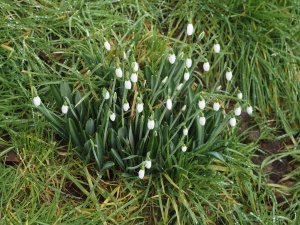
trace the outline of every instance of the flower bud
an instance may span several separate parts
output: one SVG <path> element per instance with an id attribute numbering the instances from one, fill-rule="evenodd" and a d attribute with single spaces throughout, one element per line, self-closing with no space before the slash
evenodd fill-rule
<path id="1" fill-rule="evenodd" d="M 189 68 L 192 66 L 192 59 L 188 58 L 187 60 L 186 58 L 186 67 Z"/>
<path id="2" fill-rule="evenodd" d="M 186 136 L 188 135 L 188 130 L 189 129 L 185 128 L 183 130 L 183 135 Z"/>
<path id="3" fill-rule="evenodd" d="M 238 99 L 242 99 L 243 97 L 242 91 L 241 93 L 240 91 L 237 95 Z"/>
<path id="4" fill-rule="evenodd" d="M 144 169 L 140 169 L 138 173 L 138 177 L 141 179 L 143 179 L 145 175 L 145 170 Z"/>
<path id="5" fill-rule="evenodd" d="M 213 47 L 215 53 L 220 53 L 220 45 L 219 44 L 215 44 Z"/>
<path id="6" fill-rule="evenodd" d="M 168 76 L 167 76 L 162 80 L 162 84 L 165 84 L 167 81 L 168 80 Z"/>
<path id="7" fill-rule="evenodd" d="M 166 104 L 167 109 L 170 110 L 172 109 L 172 101 L 169 97 L 169 99 L 167 99 Z"/>
<path id="8" fill-rule="evenodd" d="M 111 121 L 115 121 L 116 117 L 115 113 L 111 113 L 109 117 Z"/>
<path id="9" fill-rule="evenodd" d="M 190 74 L 191 73 L 188 72 L 184 73 L 184 79 L 185 81 L 189 80 L 190 76 Z"/>
<path id="10" fill-rule="evenodd" d="M 181 152 L 186 152 L 187 150 L 187 146 L 185 145 L 183 145 L 181 149 L 183 151 Z"/>
<path id="11" fill-rule="evenodd" d="M 241 107 L 237 107 L 236 109 L 235 107 L 234 113 L 236 116 L 240 116 L 241 114 Z"/>
<path id="12" fill-rule="evenodd" d="M 155 121 L 153 119 L 149 119 L 147 125 L 148 129 L 150 130 L 154 129 L 155 125 Z"/>
<path id="13" fill-rule="evenodd" d="M 125 112 L 129 110 L 130 106 L 128 102 L 127 102 L 123 104 L 123 109 Z"/>
<path id="14" fill-rule="evenodd" d="M 117 77 L 121 78 L 123 75 L 121 68 L 120 67 L 115 69 L 115 73 Z"/>
<path id="15" fill-rule="evenodd" d="M 233 77 L 232 72 L 233 71 L 227 71 L 225 75 L 226 76 L 226 80 L 229 81 L 233 80 L 232 79 L 232 75 Z"/>
<path id="16" fill-rule="evenodd" d="M 203 69 L 206 73 L 207 72 L 210 70 L 210 66 L 209 62 L 205 62 L 203 65 Z"/>
<path id="17" fill-rule="evenodd" d="M 130 80 L 126 80 L 125 83 L 125 89 L 130 90 L 132 86 Z"/>
<path id="18" fill-rule="evenodd" d="M 136 72 L 138 71 L 139 67 L 138 63 L 136 62 L 134 62 L 133 65 L 133 71 Z"/>
<path id="19" fill-rule="evenodd" d="M 39 96 L 37 96 L 33 98 L 33 104 L 37 107 L 41 105 L 41 100 Z"/>
<path id="20" fill-rule="evenodd" d="M 170 64 L 174 64 L 176 60 L 176 55 L 174 54 L 170 54 L 168 59 L 170 63 Z"/>
<path id="21" fill-rule="evenodd" d="M 138 80 L 138 75 L 136 73 L 132 73 L 130 78 L 133 83 L 136 83 Z"/>
<path id="22" fill-rule="evenodd" d="M 192 24 L 188 24 L 187 27 L 187 35 L 189 36 L 193 34 L 194 32 L 194 28 Z"/>
<path id="23" fill-rule="evenodd" d="M 246 110 L 249 115 L 252 115 L 253 111 L 253 107 L 252 106 L 248 106 Z"/>
<path id="24" fill-rule="evenodd" d="M 67 105 L 63 105 L 61 108 L 61 110 L 63 114 L 67 114 L 68 110 L 68 106 Z"/>
<path id="25" fill-rule="evenodd" d="M 177 91 L 181 90 L 183 86 L 183 84 L 181 82 L 176 88 Z"/>
<path id="26" fill-rule="evenodd" d="M 144 104 L 142 103 L 138 103 L 136 108 L 137 108 L 138 113 L 141 113 L 143 110 Z"/>
<path id="27" fill-rule="evenodd" d="M 148 170 L 149 169 L 152 167 L 152 163 L 151 160 L 146 160 L 145 162 L 145 166 Z"/>
<path id="28" fill-rule="evenodd" d="M 229 122 L 229 123 L 231 127 L 235 127 L 237 122 L 235 117 L 234 117 L 230 119 Z"/>
<path id="29" fill-rule="evenodd" d="M 107 100 L 110 98 L 110 93 L 106 90 L 104 90 L 103 95 L 104 99 Z"/>
<path id="30" fill-rule="evenodd" d="M 107 40 L 104 44 L 105 49 L 108 51 L 112 50 L 111 49 L 111 46 L 109 42 Z"/>
<path id="31" fill-rule="evenodd" d="M 203 110 L 204 109 L 206 104 L 204 99 L 203 99 L 199 101 L 198 104 L 199 109 Z"/>
<path id="32" fill-rule="evenodd" d="M 214 112 L 215 111 L 219 111 L 220 107 L 220 104 L 217 102 L 216 101 L 213 105 Z"/>
<path id="33" fill-rule="evenodd" d="M 206 118 L 202 116 L 203 117 L 199 117 L 199 124 L 202 126 L 204 126 L 206 122 Z"/>

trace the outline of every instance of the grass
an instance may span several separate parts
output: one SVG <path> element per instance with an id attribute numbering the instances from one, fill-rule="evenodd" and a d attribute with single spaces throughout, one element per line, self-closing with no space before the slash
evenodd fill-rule
<path id="1" fill-rule="evenodd" d="M 209 224 L 299 224 L 300 213 L 298 204 L 299 196 L 299 134 L 300 110 L 298 106 L 299 98 L 299 3 L 295 1 L 229 1 L 175 1 L 88 1 L 4 1 L 0 1 L 0 41 L 0 88 L 1 92 L 0 107 L 0 154 L 1 158 L 0 169 L 0 219 L 2 224 L 196 224 Z M 199 42 L 200 48 L 208 49 L 209 41 L 216 41 L 221 44 L 222 52 L 218 63 L 212 65 L 212 72 L 203 80 L 207 88 L 216 83 L 225 86 L 223 75 L 227 66 L 234 70 L 234 83 L 257 109 L 255 120 L 260 126 L 261 138 L 250 144 L 243 144 L 244 136 L 230 137 L 229 145 L 223 149 L 224 161 L 213 157 L 210 164 L 203 166 L 201 155 L 197 161 L 191 156 L 184 157 L 182 163 L 162 173 L 147 177 L 143 182 L 114 169 L 102 174 L 96 171 L 94 165 L 81 162 L 68 144 L 59 139 L 42 115 L 32 109 L 31 102 L 35 87 L 43 98 L 51 102 L 48 93 L 49 85 L 63 79 L 89 84 L 90 80 L 103 60 L 96 52 L 103 51 L 101 44 L 104 38 L 113 41 L 113 47 L 120 46 L 122 51 L 131 47 L 140 63 L 146 59 L 156 64 L 161 60 L 161 52 L 183 42 L 185 27 L 190 18 L 193 22 L 198 34 L 205 30 L 205 37 Z M 267 157 L 261 165 L 255 165 L 251 160 L 259 149 L 259 140 L 274 138 L 274 132 L 280 130 L 293 141 L 282 152 Z M 263 170 L 275 160 L 282 160 L 288 156 L 295 168 L 277 184 L 271 184 Z M 17 153 L 20 160 L 16 165 L 9 165 L 4 155 L 12 149 Z M 209 50 L 206 59 L 214 61 L 213 55 Z M 115 58 L 113 52 L 105 61 Z M 283 193 L 283 200 L 278 199 L 278 193 Z M 266 128 L 265 124 L 272 124 L 272 128 Z"/>

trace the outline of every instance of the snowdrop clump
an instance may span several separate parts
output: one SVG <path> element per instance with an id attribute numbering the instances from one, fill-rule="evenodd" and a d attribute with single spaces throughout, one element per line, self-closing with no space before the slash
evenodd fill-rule
<path id="1" fill-rule="evenodd" d="M 168 54 L 165 62 L 160 62 L 158 67 L 152 68 L 147 61 L 140 58 L 137 63 L 133 51 L 127 51 L 127 55 L 122 49 L 115 55 L 109 68 L 103 67 L 101 71 L 106 71 L 99 75 L 106 81 L 102 83 L 95 79 L 93 88 L 84 85 L 78 86 L 63 82 L 60 86 L 56 85 L 54 97 L 58 97 L 57 101 L 59 114 L 55 117 L 49 117 L 46 106 L 38 107 L 42 103 L 39 96 L 35 96 L 32 100 L 33 105 L 45 115 L 63 138 L 70 139 L 73 144 L 84 152 L 96 152 L 94 161 L 100 169 L 116 164 L 124 171 L 138 173 L 138 178 L 144 179 L 146 173 L 172 167 L 168 163 L 177 163 L 181 153 L 187 155 L 208 143 L 214 143 L 214 139 L 209 142 L 209 138 L 217 136 L 234 129 L 238 124 L 238 119 L 244 109 L 249 115 L 253 115 L 253 107 L 247 103 L 241 91 L 234 95 L 229 91 L 223 91 L 221 86 L 212 90 L 204 81 L 206 77 L 216 72 L 210 66 L 209 58 L 206 59 L 199 57 L 199 51 L 195 51 L 190 48 L 188 53 L 183 51 L 178 53 L 177 57 L 173 52 L 177 52 L 180 47 L 168 50 L 163 55 Z M 188 24 L 185 31 L 188 36 L 193 35 L 195 31 L 193 24 Z M 214 53 L 220 53 L 221 49 L 220 44 L 215 44 L 206 50 L 210 52 L 213 47 Z M 233 76 L 230 69 L 225 74 L 226 81 L 231 81 Z M 111 50 L 110 44 L 106 41 L 103 45 L 107 51 Z M 208 73 L 199 72 L 199 65 L 203 65 L 203 71 Z M 232 100 L 235 104 L 234 108 L 228 107 Z M 106 164 L 105 159 L 115 162 Z M 232 83 L 227 82 L 228 87 L 232 87 Z M 214 149 L 213 145 L 206 149 Z M 187 39 L 192 42 L 192 37 Z M 213 57 L 221 57 L 220 54 Z M 56 95 L 61 92 L 61 96 Z M 189 58 L 184 57 L 188 54 Z"/>

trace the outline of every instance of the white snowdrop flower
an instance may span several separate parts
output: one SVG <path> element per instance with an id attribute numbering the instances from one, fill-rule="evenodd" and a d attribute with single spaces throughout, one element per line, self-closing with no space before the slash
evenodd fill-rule
<path id="1" fill-rule="evenodd" d="M 36 107 L 41 105 L 41 100 L 39 96 L 37 96 L 33 98 L 33 103 Z"/>
<path id="2" fill-rule="evenodd" d="M 136 73 L 132 73 L 130 79 L 133 83 L 136 83 L 138 80 L 138 75 Z"/>
<path id="3" fill-rule="evenodd" d="M 190 76 L 190 74 L 191 73 L 188 72 L 184 73 L 184 79 L 185 81 L 189 80 Z"/>
<path id="4" fill-rule="evenodd" d="M 184 128 L 183 131 L 183 135 L 186 136 L 188 135 L 188 128 Z"/>
<path id="5" fill-rule="evenodd" d="M 181 148 L 182 152 L 186 152 L 187 150 L 187 146 L 185 145 L 184 144 Z"/>
<path id="6" fill-rule="evenodd" d="M 169 111 L 170 110 L 172 109 L 172 101 L 169 97 L 169 99 L 167 99 L 166 103 L 166 107 Z"/>
<path id="7" fill-rule="evenodd" d="M 199 109 L 203 110 L 204 109 L 206 104 L 204 99 L 203 99 L 199 101 L 198 104 Z"/>
<path id="8" fill-rule="evenodd" d="M 61 110 L 63 114 L 67 114 L 68 110 L 69 107 L 67 105 L 63 105 L 61 108 Z"/>
<path id="9" fill-rule="evenodd" d="M 182 89 L 183 85 L 181 82 L 176 88 L 178 91 Z"/>
<path id="10" fill-rule="evenodd" d="M 234 117 L 230 119 L 229 122 L 229 123 L 231 127 L 235 127 L 237 122 L 235 117 Z"/>
<path id="11" fill-rule="evenodd" d="M 145 175 L 145 170 L 144 169 L 140 169 L 138 173 L 138 177 L 141 179 L 143 179 Z"/>
<path id="12" fill-rule="evenodd" d="M 124 60 L 126 60 L 127 59 L 127 55 L 125 51 L 124 50 L 123 55 Z"/>
<path id="13" fill-rule="evenodd" d="M 185 63 L 187 68 L 191 68 L 192 64 L 192 60 L 193 59 L 189 58 L 187 60 L 186 58 L 186 63 Z"/>
<path id="14" fill-rule="evenodd" d="M 220 44 L 214 44 L 213 48 L 215 53 L 220 53 Z"/>
<path id="15" fill-rule="evenodd" d="M 136 72 L 138 71 L 139 67 L 138 63 L 136 62 L 134 62 L 133 65 L 133 71 Z"/>
<path id="16" fill-rule="evenodd" d="M 210 66 L 209 62 L 205 62 L 203 65 L 203 70 L 207 72 L 210 70 Z"/>
<path id="17" fill-rule="evenodd" d="M 183 111 L 185 111 L 187 107 L 185 104 L 181 109 Z"/>
<path id="18" fill-rule="evenodd" d="M 115 121 L 116 117 L 115 113 L 111 113 L 109 117 L 111 121 Z"/>
<path id="19" fill-rule="evenodd" d="M 123 73 L 120 67 L 118 68 L 116 68 L 115 71 L 116 76 L 120 78 L 123 76 Z"/>
<path id="20" fill-rule="evenodd" d="M 253 107 L 252 106 L 248 106 L 246 110 L 249 115 L 251 115 L 253 112 Z"/>
<path id="21" fill-rule="evenodd" d="M 154 129 L 155 123 L 156 122 L 152 119 L 149 119 L 147 125 L 148 129 L 150 130 Z"/>
<path id="22" fill-rule="evenodd" d="M 206 122 L 206 118 L 202 116 L 203 117 L 199 117 L 199 122 L 201 126 L 204 126 Z"/>
<path id="23" fill-rule="evenodd" d="M 167 76 L 162 80 L 162 84 L 165 84 L 167 81 L 168 80 L 168 76 Z"/>
<path id="24" fill-rule="evenodd" d="M 236 109 L 235 107 L 234 113 L 236 116 L 240 116 L 241 114 L 241 109 L 242 111 L 241 107 L 237 107 Z"/>
<path id="25" fill-rule="evenodd" d="M 192 24 L 188 24 L 187 27 L 187 35 L 189 36 L 193 34 L 194 32 L 194 28 Z"/>
<path id="26" fill-rule="evenodd" d="M 227 80 L 227 81 L 231 81 L 232 79 L 232 75 L 233 77 L 232 72 L 233 71 L 227 71 L 225 75 Z"/>
<path id="27" fill-rule="evenodd" d="M 144 104 L 142 103 L 138 103 L 137 105 L 137 109 L 138 113 L 141 113 L 143 110 Z"/>
<path id="28" fill-rule="evenodd" d="M 243 97 L 242 91 L 241 93 L 240 91 L 237 95 L 238 99 L 242 99 Z"/>
<path id="29" fill-rule="evenodd" d="M 107 90 L 103 95 L 104 99 L 107 100 L 110 98 L 110 94 Z"/>
<path id="30" fill-rule="evenodd" d="M 130 80 L 126 80 L 124 86 L 125 84 L 125 89 L 130 90 L 132 86 L 131 81 Z"/>
<path id="31" fill-rule="evenodd" d="M 168 58 L 168 59 L 170 63 L 170 64 L 174 64 L 176 60 L 176 55 L 174 54 L 170 54 Z"/>
<path id="32" fill-rule="evenodd" d="M 216 101 L 213 105 L 214 112 L 215 111 L 219 111 L 220 107 L 220 104 L 217 102 Z"/>
<path id="33" fill-rule="evenodd" d="M 109 42 L 107 40 L 104 44 L 105 49 L 108 51 L 112 50 L 111 49 L 111 46 Z"/>
<path id="34" fill-rule="evenodd" d="M 145 166 L 148 170 L 149 169 L 152 167 L 152 163 L 151 160 L 146 160 L 145 162 Z"/>
<path id="35" fill-rule="evenodd" d="M 130 106 L 128 102 L 127 102 L 123 104 L 123 109 L 125 112 L 129 110 Z"/>

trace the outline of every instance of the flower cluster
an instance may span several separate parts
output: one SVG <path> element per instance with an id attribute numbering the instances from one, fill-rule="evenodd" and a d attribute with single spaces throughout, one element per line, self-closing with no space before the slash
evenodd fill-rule
<path id="1" fill-rule="evenodd" d="M 226 111 L 226 102 L 219 93 L 215 95 L 207 91 L 198 83 L 194 73 L 195 65 L 202 63 L 203 73 L 207 73 L 212 69 L 207 59 L 200 61 L 191 55 L 177 54 L 175 49 L 169 51 L 164 60 L 168 62 L 163 69 L 146 74 L 142 65 L 148 64 L 144 62 L 137 63 L 133 56 L 125 53 L 123 62 L 119 59 L 115 62 L 108 86 L 101 87 L 100 95 L 95 98 L 88 99 L 82 96 L 79 91 L 70 91 L 68 85 L 54 88 L 56 93 L 63 89 L 62 96 L 57 99 L 62 114 L 58 115 L 44 107 L 39 96 L 33 97 L 33 103 L 49 120 L 62 137 L 71 139 L 78 149 L 83 149 L 95 157 L 95 161 L 100 168 L 108 168 L 103 159 L 114 157 L 114 161 L 118 163 L 120 167 L 126 171 L 139 169 L 138 174 L 139 179 L 144 179 L 146 169 L 153 171 L 152 164 L 157 168 L 163 168 L 164 163 L 169 163 L 169 155 L 177 154 L 179 148 L 183 152 L 192 151 L 200 147 L 204 144 L 198 140 L 199 135 L 204 135 L 201 129 L 212 133 L 218 123 L 225 120 L 229 128 L 237 125 L 237 118 L 242 114 L 242 108 L 246 105 L 246 111 L 250 116 L 253 112 L 253 108 L 245 103 L 242 92 L 238 91 L 231 99 L 235 101 L 236 105 L 232 111 Z M 191 23 L 186 28 L 187 37 L 193 35 L 196 31 Z M 233 75 L 232 70 L 226 70 L 225 75 L 226 82 L 231 82 Z M 221 45 L 217 43 L 213 45 L 213 53 L 221 55 Z M 105 41 L 104 47 L 107 51 L 111 51 L 111 42 Z M 223 128 L 219 132 L 227 129 Z"/>

